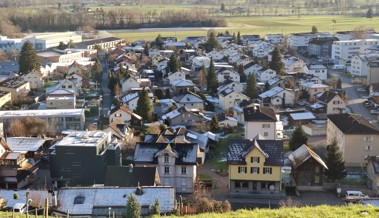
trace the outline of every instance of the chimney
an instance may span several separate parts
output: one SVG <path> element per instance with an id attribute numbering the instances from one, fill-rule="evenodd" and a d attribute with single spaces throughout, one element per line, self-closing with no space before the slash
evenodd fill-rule
<path id="1" fill-rule="evenodd" d="M 132 173 L 133 171 L 133 164 L 129 164 L 129 173 Z"/>
<path id="2" fill-rule="evenodd" d="M 139 181 L 138 183 L 135 194 L 138 195 L 142 195 L 143 193 L 142 186 L 141 188 Z"/>

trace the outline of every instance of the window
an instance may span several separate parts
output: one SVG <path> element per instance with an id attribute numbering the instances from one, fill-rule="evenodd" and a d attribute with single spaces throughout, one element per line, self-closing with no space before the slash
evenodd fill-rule
<path id="1" fill-rule="evenodd" d="M 268 136 L 268 132 L 264 132 L 264 136 L 267 137 Z"/>
<path id="2" fill-rule="evenodd" d="M 270 124 L 262 124 L 262 128 L 270 128 Z"/>
<path id="3" fill-rule="evenodd" d="M 164 170 L 164 174 L 170 174 L 170 168 L 169 167 L 165 167 Z"/>
<path id="4" fill-rule="evenodd" d="M 186 167 L 182 167 L 181 170 L 181 174 L 187 174 L 186 169 Z"/>
<path id="5" fill-rule="evenodd" d="M 264 167 L 263 170 L 263 174 L 272 174 L 272 168 L 270 167 Z"/>
<path id="6" fill-rule="evenodd" d="M 319 166 L 315 167 L 315 173 L 319 173 L 319 167 L 317 167 Z"/>
<path id="7" fill-rule="evenodd" d="M 273 182 L 261 182 L 261 189 L 270 189 L 270 187 L 275 189 L 275 183 Z"/>
<path id="8" fill-rule="evenodd" d="M 259 167 L 251 167 L 250 169 L 250 173 L 253 174 L 259 174 Z"/>
<path id="9" fill-rule="evenodd" d="M 164 163 L 169 163 L 169 156 L 170 155 L 166 154 L 164 156 Z"/>
<path id="10" fill-rule="evenodd" d="M 75 196 L 74 203 L 75 204 L 83 204 L 85 199 L 85 197 L 81 196 L 77 196 L 76 198 Z"/>
<path id="11" fill-rule="evenodd" d="M 251 157 L 251 163 L 259 163 L 259 157 Z"/>
<path id="12" fill-rule="evenodd" d="M 238 173 L 245 174 L 247 170 L 247 167 L 238 167 Z"/>
<path id="13" fill-rule="evenodd" d="M 371 136 L 365 136 L 364 139 L 365 142 L 372 142 L 373 141 L 373 137 Z"/>
<path id="14" fill-rule="evenodd" d="M 372 149 L 371 145 L 366 145 L 365 148 L 366 151 L 371 151 Z"/>
<path id="15" fill-rule="evenodd" d="M 235 188 L 239 189 L 243 189 L 241 188 L 246 189 L 248 188 L 248 182 L 246 181 L 235 181 Z"/>

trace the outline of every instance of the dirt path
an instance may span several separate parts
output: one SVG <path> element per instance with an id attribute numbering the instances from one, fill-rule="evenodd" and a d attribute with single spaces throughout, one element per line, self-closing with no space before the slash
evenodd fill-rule
<path id="1" fill-rule="evenodd" d="M 212 169 L 214 168 L 209 164 L 205 164 L 205 165 L 199 167 L 199 174 L 201 174 L 206 175 L 211 177 L 214 185 L 214 188 L 210 190 L 212 194 L 215 199 L 219 198 L 223 198 L 227 197 L 228 190 L 228 176 L 222 176 L 216 173 L 216 169 Z"/>

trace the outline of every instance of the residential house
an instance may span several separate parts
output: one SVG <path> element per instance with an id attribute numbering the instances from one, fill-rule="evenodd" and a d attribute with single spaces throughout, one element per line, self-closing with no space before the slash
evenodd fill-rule
<path id="1" fill-rule="evenodd" d="M 184 94 L 178 95 L 173 97 L 173 101 L 174 100 L 177 107 L 186 107 L 192 109 L 197 109 L 201 111 L 203 110 L 204 106 L 204 102 L 202 98 L 198 95 L 190 91 L 188 91 Z"/>
<path id="2" fill-rule="evenodd" d="M 105 132 L 109 132 L 112 134 L 112 138 L 126 142 L 130 142 L 134 136 L 133 130 L 130 128 L 129 128 L 128 124 L 122 123 L 122 121 L 118 119 L 117 119 L 110 123 L 107 128 L 104 129 Z"/>
<path id="3" fill-rule="evenodd" d="M 137 143 L 135 149 L 133 163 L 137 166 L 157 167 L 160 179 L 163 185 L 175 187 L 177 193 L 192 193 L 194 190 L 194 185 L 196 181 L 197 175 L 198 153 L 200 152 L 198 143 Z"/>
<path id="4" fill-rule="evenodd" d="M 354 55 L 362 54 L 363 55 L 367 54 L 370 52 L 368 49 L 370 46 L 379 44 L 379 39 L 356 39 L 354 40 L 353 40 L 334 41 L 332 47 L 332 54 L 331 58 L 335 60 L 346 61 L 350 60 Z"/>
<path id="5" fill-rule="evenodd" d="M 252 104 L 252 102 L 247 100 L 242 100 L 242 101 L 233 107 L 233 114 L 234 118 L 236 118 L 238 122 L 239 123 L 244 124 L 245 122 L 244 118 L 244 114 L 243 109 L 251 104 Z"/>
<path id="6" fill-rule="evenodd" d="M 126 95 L 121 98 L 121 103 L 132 111 L 135 111 L 137 107 L 138 100 L 139 98 L 140 92 L 137 91 L 137 92 L 130 93 Z M 153 93 L 149 92 L 148 95 L 148 96 L 150 99 L 150 103 L 152 106 L 154 97 Z"/>
<path id="7" fill-rule="evenodd" d="M 129 195 L 134 195 L 141 206 L 141 216 L 150 216 L 150 206 L 154 204 L 157 199 L 160 203 L 160 212 L 163 214 L 169 214 L 176 209 L 175 191 L 175 187 L 146 187 L 142 186 L 134 187 L 75 187 L 63 188 L 58 191 L 57 204 L 52 211 L 53 214 L 59 216 L 82 217 L 109 217 L 109 214 L 114 214 L 120 217 L 126 217 L 126 203 Z"/>
<path id="8" fill-rule="evenodd" d="M 312 101 L 316 101 L 317 99 L 317 94 L 322 93 L 323 93 L 330 90 L 330 87 L 327 85 L 322 84 L 318 84 L 311 82 L 306 82 L 308 83 L 303 83 L 299 85 L 300 90 L 303 91 L 303 90 L 307 92 L 309 94 L 309 98 L 308 100 Z"/>
<path id="9" fill-rule="evenodd" d="M 192 65 L 191 69 L 194 71 L 198 70 L 202 68 L 202 66 L 205 66 L 205 68 L 209 68 L 211 59 L 208 57 L 201 56 L 197 56 L 192 59 Z"/>
<path id="10" fill-rule="evenodd" d="M 219 92 L 219 105 L 222 110 L 225 110 L 233 107 L 243 100 L 249 100 L 250 98 L 242 93 L 229 88 L 227 88 Z"/>
<path id="11" fill-rule="evenodd" d="M 274 109 L 270 107 L 261 106 L 256 104 L 252 104 L 247 107 L 243 108 L 245 125 L 245 139 L 253 139 L 257 137 L 270 140 L 273 140 L 282 138 L 283 125 L 279 118 L 279 115 L 276 115 Z"/>
<path id="12" fill-rule="evenodd" d="M 370 122 L 361 116 L 361 115 L 349 113 L 343 114 L 336 114 L 328 115 L 327 128 L 327 144 L 331 144 L 334 139 L 336 139 L 343 155 L 343 158 L 345 162 L 345 166 L 350 167 L 360 167 L 367 163 L 368 156 L 376 156 L 379 152 L 379 144 L 377 143 L 379 140 L 379 128 L 370 123 Z"/>
<path id="13" fill-rule="evenodd" d="M 264 40 L 270 42 L 272 44 L 280 44 L 284 42 L 285 38 L 283 34 L 267 34 L 264 36 Z"/>
<path id="14" fill-rule="evenodd" d="M 34 70 L 22 76 L 22 78 L 23 80 L 29 82 L 30 86 L 30 89 L 40 89 L 44 87 L 44 83 L 43 76 L 40 72 Z"/>
<path id="15" fill-rule="evenodd" d="M 259 58 L 263 58 L 267 57 L 270 53 L 272 53 L 275 47 L 270 43 L 263 41 L 257 41 L 252 44 L 248 45 L 251 47 L 251 46 L 254 47 L 250 50 L 253 56 L 254 57 Z"/>
<path id="16" fill-rule="evenodd" d="M 46 107 L 49 109 L 75 109 L 76 107 L 76 95 L 72 92 L 68 90 L 56 90 L 46 94 Z"/>
<path id="17" fill-rule="evenodd" d="M 146 78 L 140 78 L 142 79 L 131 77 L 127 77 L 120 82 L 122 87 L 122 93 L 128 93 L 129 91 L 141 88 L 149 88 L 151 87 L 151 83 L 150 79 Z"/>
<path id="18" fill-rule="evenodd" d="M 285 81 L 281 78 L 277 76 L 267 81 L 270 87 L 270 88 L 279 87 L 285 87 Z"/>
<path id="19" fill-rule="evenodd" d="M 222 61 L 224 57 L 224 54 L 215 50 L 212 51 L 207 53 L 206 56 L 207 57 L 211 59 L 213 59 L 213 61 Z"/>
<path id="20" fill-rule="evenodd" d="M 218 81 L 219 83 L 223 83 L 225 80 L 229 80 L 228 79 L 239 83 L 240 81 L 240 77 L 239 73 L 233 70 L 225 69 L 220 69 L 220 70 L 216 72 Z"/>
<path id="21" fill-rule="evenodd" d="M 55 143 L 51 149 L 50 158 L 51 178 L 57 183 L 58 187 L 69 185 L 71 186 L 80 185 L 86 186 L 96 184 L 103 184 L 105 180 L 105 173 L 107 165 L 117 166 L 121 166 L 121 155 L 120 144 L 111 144 L 111 133 L 102 131 L 67 131 L 67 135 Z"/>
<path id="22" fill-rule="evenodd" d="M 290 113 L 289 116 L 289 122 L 293 125 L 299 126 L 304 124 L 308 124 L 313 121 L 312 120 L 316 119 L 312 112 L 302 112 L 298 113 Z"/>
<path id="23" fill-rule="evenodd" d="M 87 75 L 79 72 L 73 72 L 69 74 L 68 73 L 67 78 L 70 80 L 74 83 L 79 90 L 81 90 L 83 88 L 89 88 L 90 84 L 89 79 Z"/>
<path id="24" fill-rule="evenodd" d="M 171 73 L 168 75 L 169 83 L 172 84 L 177 81 L 180 80 L 185 80 L 186 78 L 186 77 L 185 73 L 181 71 L 176 71 L 178 72 Z"/>
<path id="25" fill-rule="evenodd" d="M 291 163 L 291 169 L 292 167 L 291 173 L 295 181 L 297 186 L 320 186 L 323 184 L 324 176 L 324 170 L 327 170 L 328 168 L 324 162 L 320 157 L 320 156 L 310 149 L 307 145 L 304 144 L 291 153 L 288 157 Z"/>
<path id="26" fill-rule="evenodd" d="M 79 95 L 79 91 L 80 91 L 74 83 L 74 82 L 66 78 L 66 79 L 61 80 L 56 84 L 47 88 L 46 91 L 46 93 L 50 93 L 55 91 L 58 90 L 66 90 L 73 93 L 77 96 Z"/>
<path id="27" fill-rule="evenodd" d="M 379 61 L 371 61 L 373 62 L 369 62 L 368 65 L 369 66 L 367 80 L 366 85 L 369 85 L 375 83 L 379 83 Z"/>
<path id="28" fill-rule="evenodd" d="M 280 106 L 293 105 L 295 102 L 295 95 L 293 91 L 289 89 L 286 89 L 278 86 L 273 88 L 259 95 L 263 103 L 272 105 L 273 106 Z"/>
<path id="29" fill-rule="evenodd" d="M 134 125 L 138 126 L 142 125 L 143 119 L 142 121 L 142 117 L 134 113 L 128 108 L 124 106 L 118 106 L 113 108 L 112 108 L 109 113 L 109 123 L 111 123 L 117 120 L 122 121 L 120 122 L 126 124 L 130 125 Z"/>
<path id="30" fill-rule="evenodd" d="M 0 89 L 0 108 L 8 102 L 12 101 L 11 100 L 11 93 L 6 91 L 1 91 Z"/>
<path id="31" fill-rule="evenodd" d="M 13 122 L 17 119 L 19 119 L 31 117 L 40 118 L 48 123 L 53 125 L 56 132 L 60 132 L 67 129 L 78 130 L 83 130 L 84 128 L 85 120 L 84 109 L 49 109 L 47 110 L 18 110 L 0 111 L 0 122 L 3 122 L 6 130 L 8 130 L 12 122 Z"/>
<path id="32" fill-rule="evenodd" d="M 70 75 L 74 73 L 78 73 L 84 75 L 88 74 L 89 68 L 88 70 L 88 66 L 83 65 L 76 61 L 73 61 L 72 64 L 70 64 L 67 68 L 67 75 Z"/>
<path id="33" fill-rule="evenodd" d="M 367 170 L 368 184 L 369 188 L 376 194 L 374 195 L 379 195 L 379 156 L 371 156 L 369 157 L 368 158 Z"/>
<path id="34" fill-rule="evenodd" d="M 357 77 L 369 77 L 369 67 L 370 69 L 369 63 L 372 62 L 379 61 L 379 54 L 373 53 L 368 53 L 370 54 L 362 55 L 364 54 L 359 54 L 352 56 L 351 61 L 351 74 Z"/>
<path id="35" fill-rule="evenodd" d="M 277 74 L 276 71 L 273 70 L 268 68 L 263 68 L 259 70 L 258 70 L 256 74 L 256 79 L 261 82 L 265 82 L 275 77 L 276 77 Z"/>
<path id="36" fill-rule="evenodd" d="M 236 82 L 232 80 L 228 79 L 227 80 L 223 81 L 225 82 L 219 83 L 219 87 L 217 89 L 218 92 L 220 92 L 228 88 L 234 90 L 238 92 L 242 92 L 244 91 L 244 87 L 240 82 Z"/>
<path id="37" fill-rule="evenodd" d="M 160 180 L 158 172 L 156 167 L 136 167 L 131 164 L 127 166 L 107 166 L 105 180 L 105 186 L 129 187 L 148 186 L 157 186 L 160 184 Z"/>
<path id="38" fill-rule="evenodd" d="M 188 91 L 194 90 L 196 86 L 191 80 L 175 80 L 171 85 L 172 89 L 173 89 L 175 94 L 183 94 L 187 92 Z"/>
<path id="39" fill-rule="evenodd" d="M 253 61 L 249 62 L 249 63 L 244 65 L 244 73 L 247 75 L 249 75 L 253 73 L 256 73 L 263 68 L 263 67 L 258 64 L 257 64 Z"/>
<path id="40" fill-rule="evenodd" d="M 11 99 L 12 101 L 16 99 L 21 95 L 26 95 L 30 90 L 30 84 L 28 81 L 24 81 L 17 78 L 9 78 L 11 79 L 7 79 L 0 82 L 0 91 L 5 91 L 11 93 Z"/>
<path id="41" fill-rule="evenodd" d="M 322 37 L 316 37 L 318 38 L 313 38 L 309 40 L 307 50 L 308 54 L 311 55 L 317 56 L 319 58 L 325 58 L 325 57 L 329 58 L 331 57 L 332 49 L 332 45 L 334 41 L 338 41 L 340 40 L 336 37 L 326 37 L 320 38 Z"/>
<path id="42" fill-rule="evenodd" d="M 302 73 L 304 72 L 304 68 L 306 65 L 306 63 L 301 59 L 297 57 L 292 57 L 294 56 L 287 58 L 283 60 L 284 65 L 284 70 L 287 74 L 291 74 Z"/>
<path id="43" fill-rule="evenodd" d="M 327 78 L 327 74 L 328 70 L 326 66 L 319 64 L 310 64 L 312 65 L 308 65 L 304 66 L 304 73 L 310 75 L 312 75 L 318 77 L 322 80 L 326 80 Z"/>
<path id="44" fill-rule="evenodd" d="M 236 193 L 251 194 L 257 193 L 268 194 L 279 194 L 282 189 L 281 184 L 282 179 L 281 172 L 283 164 L 283 141 L 279 140 L 258 140 L 237 139 L 233 140 L 230 140 L 228 144 L 228 151 L 227 162 L 229 166 L 228 186 L 229 188 L 230 194 Z"/>
<path id="45" fill-rule="evenodd" d="M 211 118 L 206 116 L 197 109 L 192 109 L 185 107 L 181 107 L 177 109 L 167 113 L 162 116 L 162 121 L 170 126 L 181 125 L 183 125 L 187 127 L 191 127 L 194 125 L 205 125 L 211 121 Z"/>
<path id="46" fill-rule="evenodd" d="M 307 51 L 308 44 L 309 42 L 312 38 L 316 38 L 319 33 L 293 33 L 291 34 L 290 34 L 287 40 L 288 47 L 297 51 Z"/>
<path id="47" fill-rule="evenodd" d="M 236 118 L 227 116 L 222 116 L 224 117 L 219 118 L 219 127 L 222 128 L 230 128 L 237 127 L 238 125 L 238 120 Z"/>
<path id="48" fill-rule="evenodd" d="M 346 106 L 346 101 L 338 94 L 334 92 L 330 91 L 326 91 L 316 100 L 320 103 L 321 103 L 326 106 L 326 110 L 325 113 L 328 114 L 340 114 L 345 112 Z"/>

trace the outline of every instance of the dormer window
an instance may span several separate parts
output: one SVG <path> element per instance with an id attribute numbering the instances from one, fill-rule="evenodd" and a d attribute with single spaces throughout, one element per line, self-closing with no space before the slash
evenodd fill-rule
<path id="1" fill-rule="evenodd" d="M 169 163 L 169 156 L 170 155 L 166 154 L 164 156 L 164 163 Z"/>
<path id="2" fill-rule="evenodd" d="M 85 199 L 85 197 L 81 196 L 77 196 L 76 198 L 75 196 L 74 203 L 75 204 L 83 204 Z"/>

